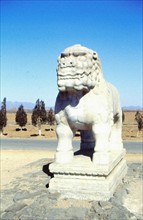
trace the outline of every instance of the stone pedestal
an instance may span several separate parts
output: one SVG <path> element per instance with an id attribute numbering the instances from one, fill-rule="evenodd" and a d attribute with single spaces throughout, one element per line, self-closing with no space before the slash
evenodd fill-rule
<path id="1" fill-rule="evenodd" d="M 49 191 L 52 193 L 58 192 L 61 193 L 61 197 L 64 198 L 85 199 L 88 200 L 105 201 L 109 200 L 112 196 L 116 188 L 122 181 L 127 172 L 127 167 L 126 162 L 124 158 L 125 154 L 125 150 L 124 149 L 120 151 L 113 151 L 105 154 L 97 153 L 94 154 L 94 164 L 89 157 L 81 155 L 74 156 L 73 160 L 70 163 L 62 164 L 55 162 L 49 165 L 50 172 L 54 174 L 54 177 L 50 180 L 49 187 Z"/>

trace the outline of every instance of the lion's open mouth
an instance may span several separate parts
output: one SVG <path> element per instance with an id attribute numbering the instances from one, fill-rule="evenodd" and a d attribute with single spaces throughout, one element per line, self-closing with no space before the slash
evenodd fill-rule
<path id="1" fill-rule="evenodd" d="M 90 71 L 88 74 L 84 72 L 82 73 L 78 73 L 77 71 L 77 73 L 73 75 L 74 74 L 65 74 L 67 75 L 58 74 L 58 80 L 61 80 L 74 79 L 72 80 L 76 79 L 80 79 L 86 77 L 87 77 L 92 74 L 91 73 Z"/>

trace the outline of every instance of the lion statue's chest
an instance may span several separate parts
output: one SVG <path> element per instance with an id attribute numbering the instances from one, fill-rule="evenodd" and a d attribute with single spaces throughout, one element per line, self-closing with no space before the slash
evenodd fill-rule
<path id="1" fill-rule="evenodd" d="M 93 123 L 97 123 L 102 120 L 103 121 L 107 120 L 108 116 L 108 112 L 109 108 L 108 107 L 108 103 L 105 95 L 99 95 L 97 96 L 91 92 L 89 92 L 89 93 L 83 96 L 77 98 L 73 96 L 71 100 L 67 97 L 68 98 L 64 100 L 65 104 L 63 103 L 64 109 L 63 107 L 64 114 L 66 117 L 70 125 L 78 129 L 83 129 L 88 130 L 92 128 Z"/>

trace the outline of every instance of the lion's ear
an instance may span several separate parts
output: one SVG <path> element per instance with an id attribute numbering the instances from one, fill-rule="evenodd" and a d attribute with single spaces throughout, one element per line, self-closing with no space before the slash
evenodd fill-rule
<path id="1" fill-rule="evenodd" d="M 98 59 L 97 54 L 96 52 L 93 52 L 93 59 L 96 60 Z"/>

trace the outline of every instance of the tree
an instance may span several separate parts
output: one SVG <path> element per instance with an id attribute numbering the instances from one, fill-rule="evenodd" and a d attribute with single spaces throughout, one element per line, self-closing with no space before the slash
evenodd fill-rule
<path id="1" fill-rule="evenodd" d="M 126 121 L 125 120 L 125 115 L 122 109 L 122 122 Z"/>
<path id="2" fill-rule="evenodd" d="M 21 130 L 23 126 L 24 127 L 27 123 L 27 114 L 24 109 L 23 105 L 20 105 L 20 106 L 17 111 L 16 114 L 15 120 L 16 122 L 21 128 Z"/>
<path id="3" fill-rule="evenodd" d="M 6 98 L 4 98 L 2 104 L 0 111 L 0 130 L 2 136 L 3 134 L 3 130 L 5 126 L 6 128 L 7 122 L 6 107 Z"/>
<path id="4" fill-rule="evenodd" d="M 31 118 L 32 120 L 32 125 L 37 126 L 38 126 L 39 134 L 40 137 L 41 135 L 41 125 L 46 123 L 47 121 L 47 113 L 45 109 L 45 103 L 41 100 L 40 102 L 39 98 L 36 102 L 36 104 L 33 110 Z"/>
<path id="5" fill-rule="evenodd" d="M 50 131 L 51 129 L 52 131 L 51 126 L 54 125 L 55 119 L 54 113 L 52 108 L 50 108 L 50 110 L 48 112 L 48 118 L 47 116 L 48 123 L 50 126 Z"/>

